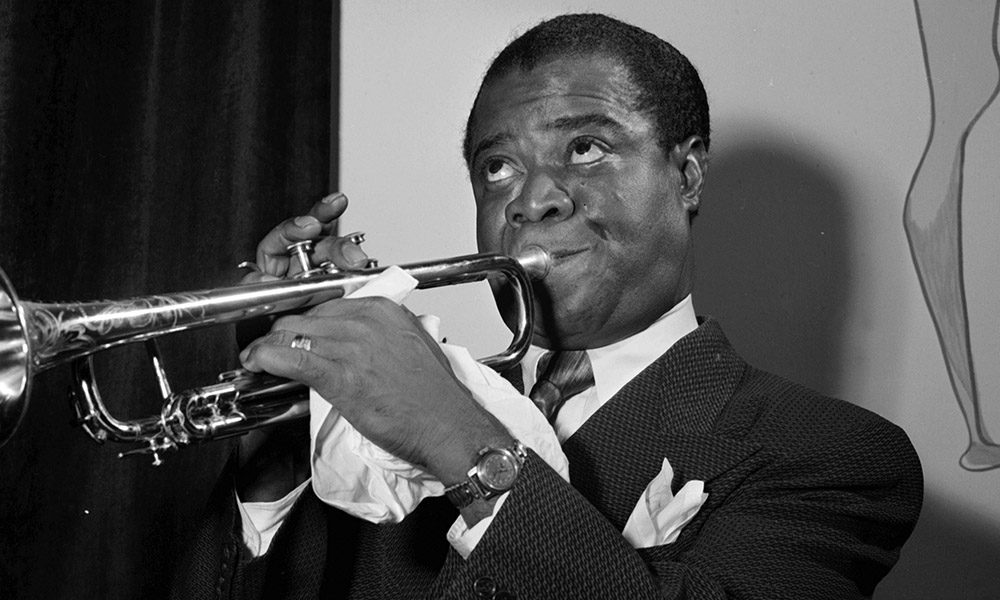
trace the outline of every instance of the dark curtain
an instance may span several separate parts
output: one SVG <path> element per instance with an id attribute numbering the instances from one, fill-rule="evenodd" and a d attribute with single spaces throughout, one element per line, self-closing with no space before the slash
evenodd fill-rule
<path id="1" fill-rule="evenodd" d="M 233 285 L 241 277 L 234 265 L 252 257 L 256 241 L 277 222 L 304 209 L 335 186 L 336 110 L 331 110 L 331 84 L 336 85 L 340 5 L 329 0 L 282 2 L 0 0 L 0 262 L 21 297 L 49 302 L 135 296 Z M 21 428 L 0 451 L 0 598 L 163 598 L 178 554 L 189 537 L 233 442 L 219 441 L 166 455 L 164 466 L 152 467 L 148 457 L 116 457 L 122 445 L 97 445 L 71 423 L 72 412 L 66 400 L 70 369 L 62 367 L 38 375 Z M 223 326 L 167 337 L 162 349 L 176 389 L 211 383 L 217 373 L 236 366 L 232 328 Z M 141 346 L 104 353 L 97 361 L 102 393 L 119 418 L 157 414 L 161 403 Z"/>

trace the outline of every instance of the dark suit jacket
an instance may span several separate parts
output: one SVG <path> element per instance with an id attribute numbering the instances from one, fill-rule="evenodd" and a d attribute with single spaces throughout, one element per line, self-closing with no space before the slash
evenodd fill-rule
<path id="1" fill-rule="evenodd" d="M 862 408 L 823 396 L 747 365 L 732 349 L 716 322 L 707 321 L 653 363 L 596 413 L 563 446 L 570 462 L 571 486 L 532 453 L 509 498 L 467 561 L 448 547 L 444 534 L 458 513 L 440 498 L 426 501 L 402 523 L 383 527 L 364 523 L 326 506 L 307 491 L 283 526 L 267 556 L 249 562 L 244 555 L 230 483 L 223 485 L 174 591 L 177 598 L 414 598 L 427 596 L 449 598 L 866 598 L 895 561 L 917 518 L 922 498 L 922 476 L 918 459 L 903 431 Z M 643 489 L 659 471 L 665 456 L 674 468 L 674 491 L 690 479 L 704 479 L 708 500 L 673 544 L 635 551 L 620 534 Z"/>

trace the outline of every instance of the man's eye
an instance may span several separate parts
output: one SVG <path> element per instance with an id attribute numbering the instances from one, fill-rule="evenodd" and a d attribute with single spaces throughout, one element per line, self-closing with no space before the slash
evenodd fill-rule
<path id="1" fill-rule="evenodd" d="M 586 164 L 595 162 L 603 158 L 607 154 L 603 149 L 591 140 L 580 140 L 573 144 L 570 155 L 570 164 Z"/>
<path id="2" fill-rule="evenodd" d="M 491 159 L 485 164 L 484 172 L 486 181 L 492 183 L 501 181 L 513 176 L 515 172 L 513 168 L 507 161 L 500 159 Z"/>

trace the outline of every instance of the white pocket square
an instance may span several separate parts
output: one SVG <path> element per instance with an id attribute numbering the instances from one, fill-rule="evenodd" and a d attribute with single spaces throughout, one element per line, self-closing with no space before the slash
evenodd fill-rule
<path id="1" fill-rule="evenodd" d="M 666 457 L 660 472 L 648 485 L 640 497 L 627 522 L 623 531 L 624 537 L 636 548 L 643 548 L 672 543 L 676 540 L 684 526 L 696 515 L 708 496 L 704 491 L 704 482 L 699 480 L 691 480 L 685 483 L 675 496 L 670 488 L 674 472 Z"/>

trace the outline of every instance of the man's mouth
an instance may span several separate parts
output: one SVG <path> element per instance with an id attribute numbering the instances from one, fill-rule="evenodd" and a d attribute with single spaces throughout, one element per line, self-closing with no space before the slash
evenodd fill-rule
<path id="1" fill-rule="evenodd" d="M 575 249 L 566 249 L 556 250 L 550 251 L 550 255 L 554 261 L 555 260 L 564 259 L 585 252 L 588 248 L 579 248 Z"/>
<path id="2" fill-rule="evenodd" d="M 542 241 L 531 239 L 523 239 L 515 242 L 507 253 L 511 256 L 516 257 L 520 260 L 530 256 L 534 252 L 540 252 L 545 255 L 546 271 L 550 268 L 593 250 L 591 244 L 581 243 L 580 239 L 575 241 L 557 239 Z"/>

